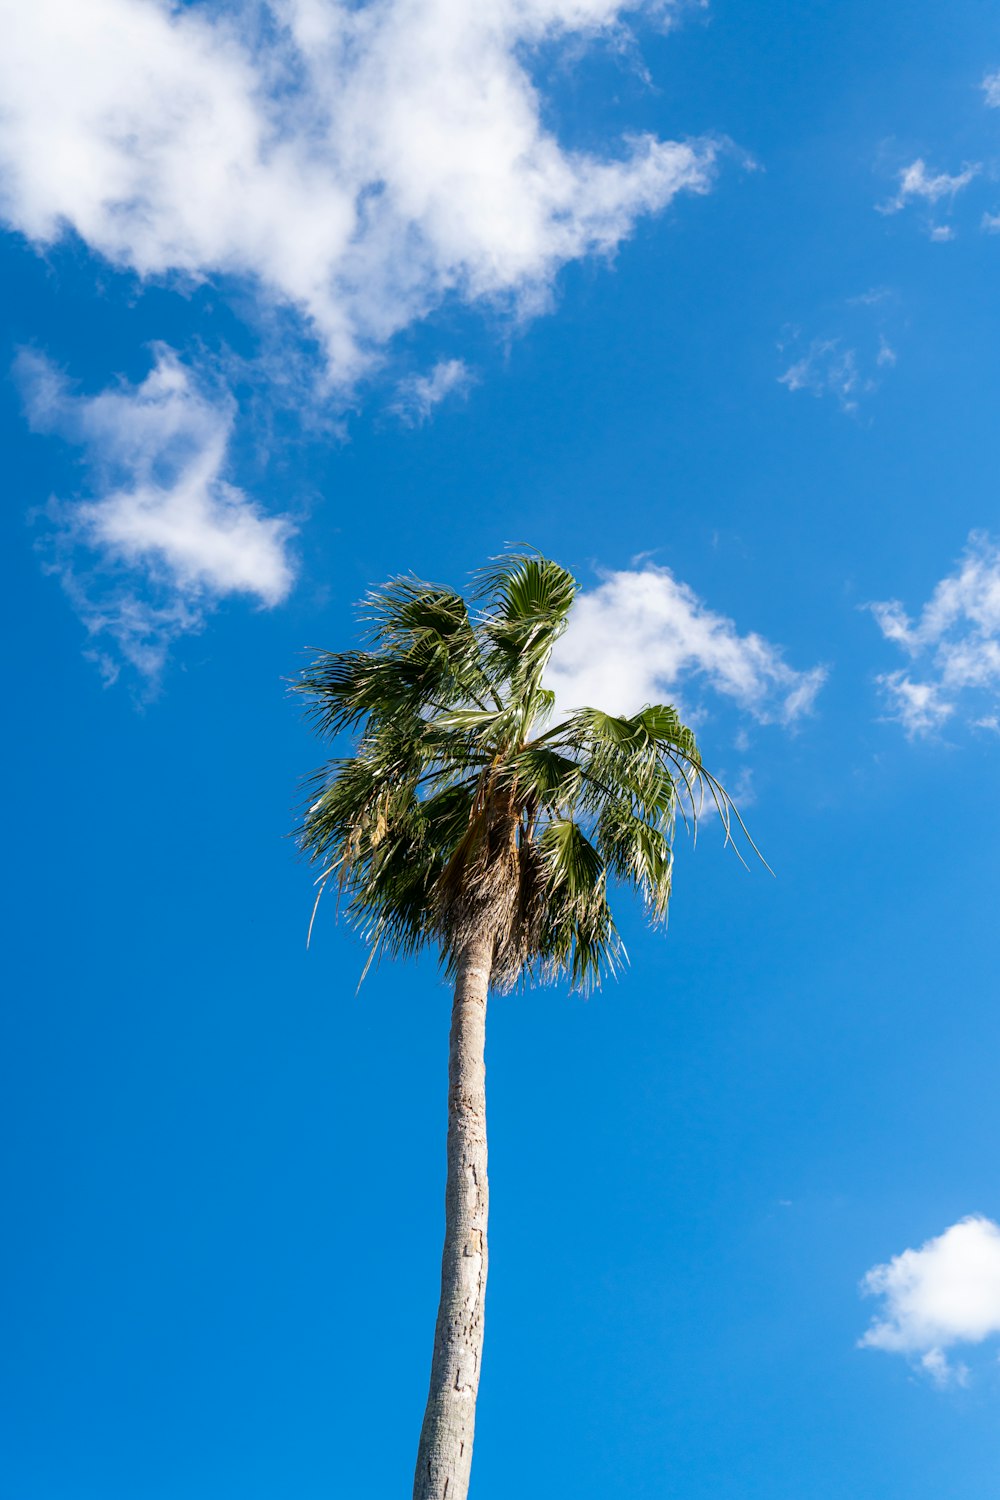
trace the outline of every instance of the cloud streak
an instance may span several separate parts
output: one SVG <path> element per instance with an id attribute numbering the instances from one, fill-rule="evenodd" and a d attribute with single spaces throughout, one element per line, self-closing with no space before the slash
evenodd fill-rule
<path id="1" fill-rule="evenodd" d="M 157 345 L 153 370 L 137 387 L 122 384 L 93 396 L 76 395 L 47 359 L 23 352 L 16 366 L 33 430 L 58 434 L 82 448 L 98 497 L 84 500 L 53 500 L 47 508 L 52 564 L 83 618 L 105 676 L 114 677 L 121 658 L 150 678 L 160 671 L 171 639 L 201 627 L 206 614 L 223 596 L 245 595 L 268 607 L 285 599 L 295 578 L 289 544 L 295 528 L 288 516 L 270 516 L 224 476 L 236 405 L 227 393 L 203 388 L 169 348 Z"/>

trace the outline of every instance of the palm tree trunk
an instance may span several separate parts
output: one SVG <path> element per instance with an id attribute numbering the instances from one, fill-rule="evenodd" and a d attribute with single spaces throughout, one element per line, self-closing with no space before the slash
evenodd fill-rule
<path id="1" fill-rule="evenodd" d="M 485 1094 L 485 1018 L 493 947 L 491 939 L 478 939 L 468 944 L 458 964 L 450 1032 L 445 1240 L 442 1261 L 441 1293 L 436 1326 L 429 1394 L 420 1437 L 412 1500 L 466 1500 L 471 1467 L 475 1415 L 484 1333 L 484 1303 L 487 1273 L 487 1231 L 488 1199 Z"/>

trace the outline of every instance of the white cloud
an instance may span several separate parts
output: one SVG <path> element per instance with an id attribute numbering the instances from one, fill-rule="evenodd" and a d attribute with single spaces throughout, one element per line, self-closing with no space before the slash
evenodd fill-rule
<path id="1" fill-rule="evenodd" d="M 149 676 L 160 670 L 169 640 L 181 633 L 199 628 L 205 613 L 221 596 L 244 593 L 271 607 L 286 597 L 294 578 L 288 544 L 294 528 L 288 517 L 266 515 L 246 494 L 223 478 L 236 406 L 228 394 L 201 389 L 170 349 L 158 345 L 153 370 L 139 386 L 120 385 L 93 396 L 75 395 L 55 368 L 37 354 L 22 353 L 17 367 L 33 429 L 57 433 L 82 446 L 92 467 L 99 498 L 50 503 L 54 564 L 93 638 L 109 637 L 126 660 Z M 114 675 L 113 658 L 101 656 L 105 671 Z"/>
<path id="2" fill-rule="evenodd" d="M 304 369 L 315 375 L 312 339 L 321 351 L 324 417 L 384 361 L 395 334 L 456 300 L 523 319 L 547 308 L 560 267 L 581 256 L 613 254 L 641 216 L 662 211 L 678 193 L 709 191 L 720 144 L 708 138 L 676 142 L 637 132 L 584 151 L 558 140 L 542 75 L 555 45 L 571 52 L 601 38 L 625 50 L 627 14 L 665 25 L 686 0 L 251 0 L 205 5 L 162 0 L 0 0 L 0 221 L 43 248 L 74 234 L 115 267 L 186 289 L 214 279 L 272 329 L 293 325 L 297 335 L 258 363 L 273 374 L 272 388 L 300 396 Z M 52 388 L 51 426 L 74 430 L 95 464 L 120 471 L 95 503 L 61 508 L 61 576 L 95 634 L 114 637 L 127 658 L 154 670 L 169 635 L 198 626 L 209 598 L 243 589 L 271 604 L 288 586 L 287 521 L 265 517 L 220 477 L 233 416 L 229 400 L 211 398 L 174 357 L 165 355 L 142 387 L 81 403 L 38 366 L 27 374 L 40 424 L 46 381 Z M 461 361 L 446 359 L 398 386 L 395 413 L 414 424 L 472 380 Z M 164 490 L 157 461 L 122 446 L 140 421 L 157 428 L 177 471 Z M 132 579 L 96 602 L 91 574 L 77 572 L 81 545 Z M 185 427 L 193 455 L 180 466 L 170 421 Z M 138 580 L 156 575 L 158 594 L 142 594 Z"/>
<path id="3" fill-rule="evenodd" d="M 954 704 L 946 698 L 938 683 L 915 681 L 902 669 L 893 672 L 878 675 L 876 681 L 886 699 L 889 717 L 903 725 L 908 735 L 913 736 L 926 733 L 938 728 L 954 714 Z"/>
<path id="4" fill-rule="evenodd" d="M 1000 233 L 1000 213 L 993 213 L 985 212 L 982 218 L 981 227 L 984 231 L 991 234 Z"/>
<path id="5" fill-rule="evenodd" d="M 877 307 L 894 300 L 896 295 L 893 289 L 887 286 L 876 286 L 863 293 L 847 299 L 847 306 Z"/>
<path id="6" fill-rule="evenodd" d="M 817 397 L 833 395 L 845 412 L 856 413 L 860 396 L 876 389 L 872 378 L 861 376 L 857 349 L 843 347 L 839 339 L 813 340 L 805 354 L 791 365 L 778 379 L 791 393 L 804 390 Z M 882 347 L 876 363 L 885 363 L 881 356 Z"/>
<path id="7" fill-rule="evenodd" d="M 933 243 L 946 243 L 954 240 L 956 234 L 952 226 L 938 224 L 930 226 L 929 233 L 929 237 Z"/>
<path id="8" fill-rule="evenodd" d="M 741 635 L 732 620 L 709 609 L 690 587 L 678 581 L 667 568 L 649 566 L 609 574 L 597 588 L 579 594 L 566 631 L 553 653 L 547 680 L 563 709 L 592 704 L 614 713 L 633 712 L 647 703 L 677 699 L 678 692 L 701 684 L 732 700 L 758 720 L 790 723 L 810 710 L 827 673 L 821 666 L 800 673 L 786 664 L 779 649 L 757 634 Z"/>
<path id="9" fill-rule="evenodd" d="M 951 1364 L 944 1351 L 960 1344 L 974 1345 L 1000 1333 L 1000 1226 L 985 1217 L 971 1216 L 951 1226 L 943 1234 L 868 1271 L 862 1282 L 863 1294 L 883 1298 L 883 1307 L 860 1342 L 861 1346 L 896 1352 L 912 1357 L 937 1384 L 966 1383 L 969 1371 L 963 1364 Z"/>
<path id="10" fill-rule="evenodd" d="M 248 277 L 270 303 L 297 310 L 326 350 L 331 381 L 346 387 L 368 368 L 394 334 L 449 298 L 499 301 L 523 315 L 545 307 L 557 269 L 579 256 L 613 251 L 641 215 L 661 210 L 681 191 L 707 192 L 717 152 L 713 141 L 668 142 L 644 133 L 626 137 L 607 157 L 562 147 L 543 120 L 546 105 L 527 68 L 543 43 L 614 33 L 627 9 L 662 18 L 672 9 L 660 0 L 481 0 L 249 0 L 227 7 L 180 6 L 159 0 L 0 0 L 4 39 L 0 54 L 0 216 L 35 243 L 49 245 L 71 229 L 110 262 L 148 277 Z"/>
<path id="11" fill-rule="evenodd" d="M 877 680 L 889 699 L 890 716 L 899 720 L 910 734 L 923 734 L 937 727 L 956 712 L 963 695 L 994 700 L 1000 692 L 1000 546 L 983 532 L 970 535 L 966 553 L 956 569 L 938 583 L 918 619 L 913 620 L 898 599 L 868 605 L 886 639 L 898 645 L 912 661 L 921 663 L 921 681 L 901 670 L 883 675 Z"/>
<path id="12" fill-rule="evenodd" d="M 459 359 L 440 360 L 428 374 L 411 376 L 399 382 L 391 409 L 406 425 L 419 425 L 426 421 L 435 407 L 448 396 L 467 392 L 473 381 L 473 377 L 465 362 Z"/>
<path id="13" fill-rule="evenodd" d="M 1000 70 L 986 76 L 983 81 L 982 86 L 984 92 L 986 106 L 992 108 L 1000 108 Z"/>
<path id="14" fill-rule="evenodd" d="M 897 354 L 894 348 L 889 344 L 884 335 L 880 335 L 879 346 L 878 352 L 876 358 L 876 364 L 880 367 L 893 367 L 897 362 Z"/>
<path id="15" fill-rule="evenodd" d="M 977 176 L 981 169 L 978 163 L 966 164 L 960 172 L 952 175 L 945 173 L 934 174 L 929 172 L 923 159 L 919 158 L 899 171 L 899 187 L 894 197 L 878 207 L 878 211 L 887 214 L 897 213 L 913 200 L 922 201 L 933 205 L 944 199 L 951 200 Z"/>
<path id="16" fill-rule="evenodd" d="M 857 417 L 863 400 L 879 389 L 886 372 L 895 366 L 898 358 L 897 351 L 887 332 L 894 325 L 898 296 L 891 287 L 882 285 L 845 299 L 835 308 L 836 330 L 805 343 L 801 326 L 794 323 L 786 325 L 778 342 L 778 350 L 787 359 L 792 353 L 796 356 L 777 379 L 791 393 L 805 392 L 817 398 L 833 398 L 843 412 Z"/>

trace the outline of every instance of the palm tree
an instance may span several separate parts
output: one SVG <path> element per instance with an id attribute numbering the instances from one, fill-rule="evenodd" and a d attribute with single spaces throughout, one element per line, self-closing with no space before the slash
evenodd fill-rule
<path id="1" fill-rule="evenodd" d="M 526 981 L 565 979 L 584 991 L 615 970 L 623 954 L 608 899 L 610 883 L 637 889 L 653 922 L 664 922 L 671 888 L 673 827 L 678 810 L 693 825 L 706 787 L 728 828 L 733 804 L 701 762 L 693 735 L 670 706 L 651 705 L 628 717 L 581 707 L 551 727 L 555 703 L 543 680 L 551 649 L 565 626 L 577 587 L 570 573 L 538 555 L 507 555 L 478 574 L 468 605 L 460 593 L 404 576 L 369 594 L 363 606 L 367 649 L 321 654 L 297 682 L 317 731 L 326 737 L 355 734 L 354 754 L 326 763 L 314 776 L 300 834 L 302 848 L 321 868 L 317 900 L 332 879 L 371 953 L 410 954 L 434 945 L 454 986 L 449 1063 L 446 1217 L 441 1286 L 427 1404 L 418 1449 L 413 1500 L 466 1500 L 484 1333 L 488 1202 L 484 1048 L 487 995 Z"/>

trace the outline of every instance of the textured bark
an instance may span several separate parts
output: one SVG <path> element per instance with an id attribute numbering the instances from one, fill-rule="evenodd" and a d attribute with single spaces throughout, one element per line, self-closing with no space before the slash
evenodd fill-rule
<path id="1" fill-rule="evenodd" d="M 429 1394 L 420 1437 L 412 1500 L 466 1500 L 471 1467 L 476 1403 L 482 1357 L 487 1260 L 488 1185 L 485 1098 L 485 1021 L 493 941 L 480 940 L 469 943 L 460 961 L 455 986 L 450 1037 L 445 1240 L 442 1261 L 441 1293 L 436 1326 Z"/>

